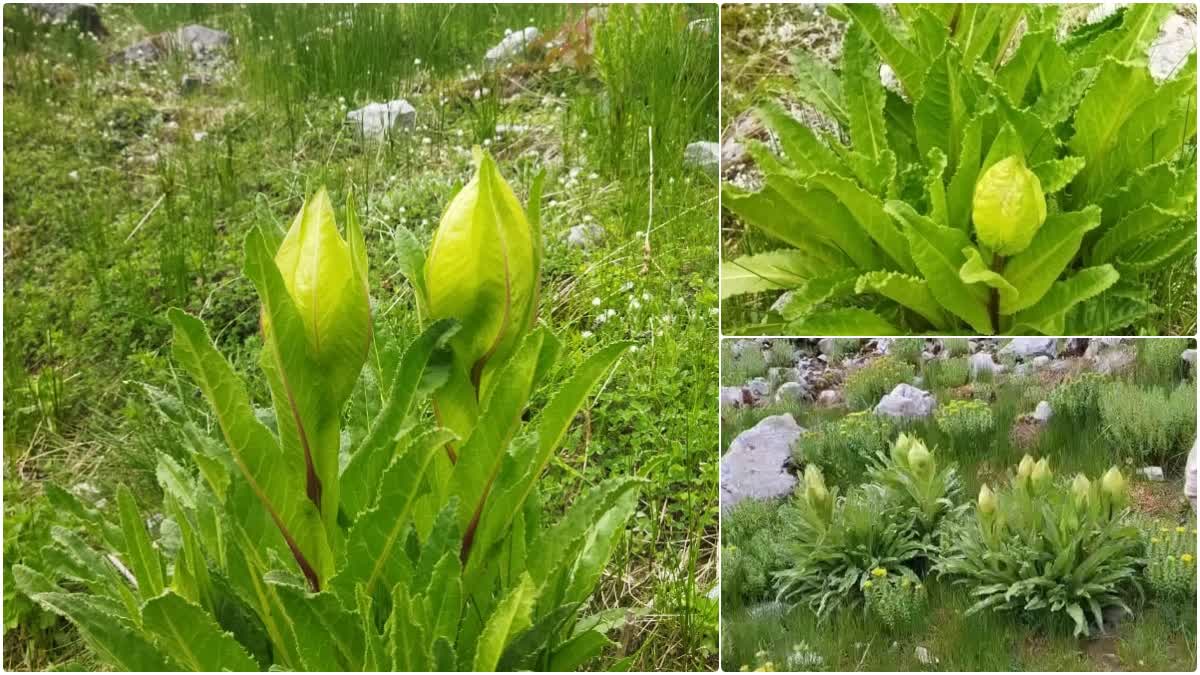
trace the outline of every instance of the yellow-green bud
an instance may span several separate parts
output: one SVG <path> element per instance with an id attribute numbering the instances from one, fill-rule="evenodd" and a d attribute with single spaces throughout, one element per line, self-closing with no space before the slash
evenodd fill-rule
<path id="1" fill-rule="evenodd" d="M 907 469 L 908 465 L 909 453 L 913 443 L 913 439 L 905 433 L 902 432 L 893 443 L 891 451 L 891 457 L 896 464 Z"/>
<path id="2" fill-rule="evenodd" d="M 1052 477 L 1051 469 L 1050 471 L 1047 458 L 1043 458 L 1035 464 L 1031 474 L 1031 478 L 1032 484 L 1035 490 L 1041 490 L 1048 485 Z"/>
<path id="3" fill-rule="evenodd" d="M 1087 504 L 1090 498 L 1091 484 L 1089 480 L 1082 474 L 1077 474 L 1072 483 L 1072 491 L 1076 506 L 1081 508 Z"/>
<path id="4" fill-rule="evenodd" d="M 1018 479 L 1025 479 L 1030 477 L 1036 463 L 1030 455 L 1026 454 L 1023 457 L 1018 466 L 1017 475 Z"/>
<path id="5" fill-rule="evenodd" d="M 985 516 L 989 516 L 995 511 L 997 502 L 994 492 L 990 489 L 988 485 L 984 484 L 980 490 L 978 498 L 978 509 L 980 513 Z"/>
<path id="6" fill-rule="evenodd" d="M 348 207 L 347 220 L 348 241 L 339 234 L 328 192 L 323 188 L 306 201 L 294 219 L 274 258 L 289 296 L 304 326 L 310 357 L 324 371 L 331 399 L 343 401 L 350 392 L 366 359 L 372 330 L 368 294 L 365 246 L 353 204 Z M 270 322 L 264 318 L 264 330 L 271 331 Z"/>
<path id="7" fill-rule="evenodd" d="M 831 497 L 825 484 L 821 470 L 815 464 L 808 464 L 805 469 L 804 477 L 805 487 L 805 498 L 810 506 L 827 519 L 831 511 Z"/>
<path id="8" fill-rule="evenodd" d="M 1002 256 L 1009 256 L 1020 252 L 1027 248 L 1046 218 L 1046 202 L 1039 179 L 1026 165 L 1022 157 L 1016 155 L 1000 160 L 987 169 L 975 185 L 972 216 L 978 241 Z"/>
<path id="9" fill-rule="evenodd" d="M 919 440 L 914 440 L 908 453 L 908 463 L 914 474 L 923 478 L 928 478 L 932 473 L 934 469 L 934 461 L 932 455 L 923 442 Z"/>
<path id="10" fill-rule="evenodd" d="M 538 298 L 538 246 L 525 213 L 512 190 L 504 180 L 491 156 L 476 149 L 477 170 L 473 178 L 450 202 L 435 232 L 425 267 L 429 320 L 452 318 L 460 321 L 461 327 L 451 340 L 452 346 L 461 363 L 470 369 L 478 389 L 484 365 L 495 359 L 499 365 L 515 347 L 534 319 Z"/>
<path id="11" fill-rule="evenodd" d="M 1124 506 L 1128 498 L 1126 482 L 1120 470 L 1116 466 L 1112 466 L 1104 475 L 1101 480 L 1101 488 L 1104 494 L 1116 508 L 1120 508 Z"/>

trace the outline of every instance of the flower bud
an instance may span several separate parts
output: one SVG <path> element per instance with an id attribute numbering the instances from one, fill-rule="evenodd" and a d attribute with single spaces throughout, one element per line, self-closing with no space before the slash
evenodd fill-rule
<path id="1" fill-rule="evenodd" d="M 978 509 L 980 513 L 985 516 L 989 516 L 995 512 L 997 500 L 994 493 L 986 483 L 980 489 L 978 500 Z"/>
<path id="2" fill-rule="evenodd" d="M 491 156 L 476 149 L 477 171 L 469 183 L 461 189 L 448 206 L 434 235 L 425 267 L 425 279 L 428 296 L 428 320 L 454 318 L 462 324 L 450 343 L 463 366 L 471 369 L 475 386 L 479 390 L 484 366 L 492 361 L 499 366 L 518 344 L 534 318 L 537 303 L 539 246 L 525 213 L 512 190 L 504 180 Z"/>
<path id="3" fill-rule="evenodd" d="M 1027 248 L 1046 218 L 1046 202 L 1039 179 L 1026 165 L 1022 157 L 1014 155 L 995 163 L 985 171 L 975 186 L 972 217 L 978 241 L 1002 256 L 1009 256 L 1020 252 Z"/>
<path id="4" fill-rule="evenodd" d="M 805 486 L 805 498 L 809 505 L 828 520 L 831 510 L 831 497 L 825 484 L 822 473 L 816 464 L 808 464 L 805 469 L 804 478 Z"/>
<path id="5" fill-rule="evenodd" d="M 913 442 L 911 437 L 902 432 L 893 443 L 891 451 L 891 456 L 894 462 L 901 467 L 908 468 L 909 465 L 908 460 L 910 450 Z"/>
<path id="6" fill-rule="evenodd" d="M 934 467 L 934 461 L 931 454 L 923 442 L 919 440 L 914 440 L 911 445 L 908 455 L 908 463 L 914 474 L 922 478 L 927 478 L 933 473 Z"/>
<path id="7" fill-rule="evenodd" d="M 274 258 L 289 296 L 303 324 L 311 358 L 323 368 L 332 399 L 342 401 L 349 395 L 366 359 L 370 341 L 371 323 L 367 284 L 367 267 L 364 242 L 352 201 L 348 208 L 347 219 L 348 242 L 338 232 L 328 192 L 323 188 L 306 201 L 290 227 Z M 271 330 L 269 321 L 264 321 L 264 329 Z"/>
<path id="8" fill-rule="evenodd" d="M 1026 453 L 1023 457 L 1018 466 L 1017 477 L 1022 480 L 1030 477 L 1035 465 L 1034 459 Z"/>
<path id="9" fill-rule="evenodd" d="M 1035 464 L 1031 474 L 1032 485 L 1035 490 L 1040 491 L 1048 485 L 1052 477 L 1051 469 L 1050 471 L 1047 458 L 1043 458 Z"/>
<path id="10" fill-rule="evenodd" d="M 1081 509 L 1087 505 L 1090 499 L 1091 483 L 1083 474 L 1077 474 L 1072 483 L 1072 493 L 1076 507 Z"/>
<path id="11" fill-rule="evenodd" d="M 1113 506 L 1117 509 L 1122 508 L 1126 503 L 1128 495 L 1127 492 L 1126 482 L 1120 470 L 1116 466 L 1112 466 L 1104 475 L 1101 480 L 1101 490 Z"/>

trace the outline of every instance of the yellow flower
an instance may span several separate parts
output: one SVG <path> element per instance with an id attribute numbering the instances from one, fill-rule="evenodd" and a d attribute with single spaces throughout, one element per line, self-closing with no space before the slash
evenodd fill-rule
<path id="1" fill-rule="evenodd" d="M 1180 526 L 1175 529 L 1176 533 L 1182 534 L 1186 532 L 1186 528 L 1182 526 Z"/>
<path id="2" fill-rule="evenodd" d="M 1184 563 L 1189 564 L 1193 562 L 1193 556 L 1186 553 L 1181 555 L 1181 559 Z"/>
<path id="3" fill-rule="evenodd" d="M 1161 540 L 1157 537 L 1152 537 L 1151 539 L 1151 543 L 1157 544 L 1158 542 L 1159 544 Z"/>
<path id="4" fill-rule="evenodd" d="M 873 582 L 869 580 L 868 580 L 863 584 L 864 589 L 869 589 L 873 587 Z"/>
<path id="5" fill-rule="evenodd" d="M 902 582 L 902 588 L 903 588 L 907 589 L 910 585 L 910 581 L 908 579 L 904 579 Z"/>
<path id="6" fill-rule="evenodd" d="M 878 566 L 877 568 L 873 569 L 871 573 L 874 577 L 881 578 L 887 576 L 887 570 Z"/>

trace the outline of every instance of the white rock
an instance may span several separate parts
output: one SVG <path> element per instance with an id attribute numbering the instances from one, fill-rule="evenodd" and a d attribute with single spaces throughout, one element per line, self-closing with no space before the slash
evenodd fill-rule
<path id="1" fill-rule="evenodd" d="M 729 450 L 721 459 L 720 467 L 721 511 L 726 512 L 744 498 L 769 499 L 789 495 L 795 487 L 796 479 L 786 468 L 791 459 L 795 442 L 804 431 L 795 421 L 791 414 L 785 414 L 766 417 L 756 425 L 738 435 L 732 443 Z"/>
<path id="2" fill-rule="evenodd" d="M 1124 370 L 1132 365 L 1136 359 L 1136 355 L 1132 350 L 1126 349 L 1112 349 L 1101 352 L 1092 359 L 1094 371 L 1103 374 L 1114 374 Z"/>
<path id="3" fill-rule="evenodd" d="M 570 246 L 581 249 L 588 249 L 600 243 L 603 239 L 605 235 L 605 229 L 596 223 L 586 223 L 571 227 L 565 235 L 566 243 Z"/>
<path id="4" fill-rule="evenodd" d="M 843 402 L 843 397 L 840 391 L 832 389 L 827 389 L 820 392 L 817 399 L 818 405 L 827 407 L 831 407 L 839 405 Z"/>
<path id="5" fill-rule="evenodd" d="M 1164 81 L 1174 75 L 1185 63 L 1189 54 L 1196 48 L 1196 23 L 1177 13 L 1172 13 L 1163 23 L 1157 37 L 1147 51 L 1151 76 L 1158 82 Z"/>
<path id="6" fill-rule="evenodd" d="M 925 391 L 907 383 L 900 383 L 891 392 L 883 397 L 874 409 L 874 414 L 900 418 L 922 418 L 930 416 L 937 402 L 932 395 Z"/>
<path id="7" fill-rule="evenodd" d="M 920 663 L 928 665 L 935 662 L 928 649 L 922 646 L 917 646 L 915 649 L 915 656 Z"/>
<path id="8" fill-rule="evenodd" d="M 495 46 L 487 50 L 485 54 L 485 61 L 492 64 L 513 59 L 525 53 L 532 43 L 538 39 L 541 34 L 538 28 L 530 26 L 522 30 L 511 33 Z"/>
<path id="9" fill-rule="evenodd" d="M 806 387 L 802 384 L 798 382 L 786 382 L 778 388 L 775 394 L 775 402 L 781 404 L 798 402 L 807 399 L 809 393 Z"/>
<path id="10" fill-rule="evenodd" d="M 1052 409 L 1048 401 L 1043 400 L 1038 403 L 1033 413 L 1034 419 L 1040 422 L 1046 422 L 1052 417 L 1053 413 Z"/>
<path id="11" fill-rule="evenodd" d="M 1027 360 L 1039 355 L 1054 357 L 1057 353 L 1056 342 L 1055 338 L 1015 338 L 999 351 L 1003 354 L 1012 354 L 1019 359 Z"/>
<path id="12" fill-rule="evenodd" d="M 404 99 L 397 99 L 386 103 L 373 102 L 361 108 L 347 113 L 347 120 L 351 122 L 362 137 L 370 139 L 380 139 L 397 126 L 403 129 L 412 128 L 416 122 L 416 109 Z"/>
<path id="13" fill-rule="evenodd" d="M 1038 355 L 1032 360 L 1032 364 L 1035 370 L 1039 370 L 1045 367 L 1052 361 L 1051 357 L 1044 355 Z"/>
<path id="14" fill-rule="evenodd" d="M 995 362 L 991 354 L 987 352 L 976 352 L 970 356 L 968 361 L 969 371 L 972 379 L 977 379 L 980 375 L 993 374 L 998 374 L 1003 371 L 1003 367 Z"/>
<path id="15" fill-rule="evenodd" d="M 741 387 L 721 386 L 719 393 L 720 408 L 724 409 L 729 408 L 741 408 L 744 404 L 743 392 Z"/>
<path id="16" fill-rule="evenodd" d="M 1181 355 L 1181 359 L 1189 364 L 1192 368 L 1196 368 L 1196 349 L 1186 349 Z"/>
<path id="17" fill-rule="evenodd" d="M 715 177 L 720 169 L 720 160 L 721 152 L 719 143 L 707 141 L 698 141 L 687 144 L 684 153 L 684 162 L 685 166 L 698 168 Z"/>
<path id="18" fill-rule="evenodd" d="M 904 91 L 899 79 L 893 69 L 887 64 L 881 64 L 879 71 L 879 76 L 881 82 L 885 88 L 899 95 L 903 95 Z"/>
<path id="19" fill-rule="evenodd" d="M 1161 482 L 1165 480 L 1162 468 L 1157 466 L 1148 466 L 1139 469 L 1138 473 L 1150 481 Z"/>

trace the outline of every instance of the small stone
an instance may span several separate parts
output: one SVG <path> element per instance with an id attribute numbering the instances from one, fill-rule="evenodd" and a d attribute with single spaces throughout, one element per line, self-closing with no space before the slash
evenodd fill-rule
<path id="1" fill-rule="evenodd" d="M 205 140 L 208 136 L 207 132 L 202 131 L 198 131 L 193 133 L 192 137 L 195 142 L 201 142 Z"/>
<path id="2" fill-rule="evenodd" d="M 917 646 L 915 649 L 915 656 L 919 662 L 926 665 L 933 664 L 934 660 L 931 655 L 928 649 L 922 646 Z"/>
<path id="3" fill-rule="evenodd" d="M 771 394 L 772 387 L 770 382 L 766 378 L 756 377 L 746 384 L 743 389 L 748 392 L 751 398 L 756 402 L 767 397 Z"/>
<path id="4" fill-rule="evenodd" d="M 573 226 L 567 231 L 565 236 L 566 242 L 569 246 L 580 249 L 585 250 L 589 249 L 599 244 L 603 239 L 606 233 L 603 227 L 595 223 L 587 223 L 579 225 Z"/>
<path id="5" fill-rule="evenodd" d="M 990 353 L 986 352 L 976 352 L 970 357 L 968 363 L 969 371 L 972 379 L 978 379 L 981 375 L 996 374 L 1002 372 L 1003 367 L 996 363 Z"/>
<path id="6" fill-rule="evenodd" d="M 827 389 L 820 392 L 817 399 L 817 405 L 825 407 L 831 407 L 839 405 L 843 403 L 843 397 L 840 391 L 832 389 Z"/>
<path id="7" fill-rule="evenodd" d="M 1122 372 L 1132 366 L 1136 360 L 1136 355 L 1132 350 L 1124 349 L 1111 349 L 1100 353 L 1093 359 L 1094 369 L 1097 372 L 1103 374 L 1114 374 Z"/>
<path id="8" fill-rule="evenodd" d="M 743 396 L 743 391 L 741 387 L 721 386 L 719 393 L 719 400 L 721 409 L 743 407 L 745 403 Z"/>
<path id="9" fill-rule="evenodd" d="M 1149 466 L 1138 469 L 1138 473 L 1148 480 L 1156 482 L 1161 482 L 1165 480 L 1162 468 L 1158 466 Z"/>
<path id="10" fill-rule="evenodd" d="M 775 402 L 782 404 L 798 402 L 807 399 L 809 393 L 806 387 L 802 384 L 798 382 L 786 382 L 778 388 L 775 394 Z"/>
<path id="11" fill-rule="evenodd" d="M 1011 354 L 1022 360 L 1032 359 L 1038 355 L 1053 357 L 1057 355 L 1056 339 L 1052 338 L 1015 338 L 1000 350 L 1000 354 Z"/>
<path id="12" fill-rule="evenodd" d="M 936 405 L 936 400 L 931 394 L 915 386 L 905 383 L 897 384 L 891 392 L 883 397 L 874 409 L 874 415 L 884 415 L 895 418 L 923 418 L 929 416 Z"/>
<path id="13" fill-rule="evenodd" d="M 1196 349 L 1188 349 L 1183 351 L 1181 355 L 1181 359 L 1187 363 L 1193 368 L 1197 367 L 1196 366 Z"/>
<path id="14" fill-rule="evenodd" d="M 1038 370 L 1048 365 L 1053 359 L 1049 356 L 1043 355 L 1038 355 L 1032 360 L 1032 364 L 1035 370 Z"/>
<path id="15" fill-rule="evenodd" d="M 373 102 L 361 108 L 347 112 L 347 120 L 352 123 L 356 130 L 363 138 L 372 139 L 380 139 L 396 127 L 403 129 L 409 129 L 416 125 L 416 110 L 410 103 L 403 99 L 397 99 L 386 103 Z"/>
<path id="16" fill-rule="evenodd" d="M 697 168 L 712 176 L 717 176 L 720 169 L 721 153 L 720 145 L 716 142 L 704 141 L 695 141 L 686 146 L 684 153 L 684 162 L 685 166 Z"/>
<path id="17" fill-rule="evenodd" d="M 1034 419 L 1040 422 L 1047 422 L 1052 417 L 1053 413 L 1052 409 L 1048 401 L 1043 400 L 1038 403 L 1033 413 Z"/>
<path id="18" fill-rule="evenodd" d="M 96 5 L 92 3 L 32 3 L 25 6 L 38 15 L 42 22 L 57 25 L 66 25 L 73 24 L 78 31 L 102 38 L 109 34 L 102 21 Z"/>
<path id="19" fill-rule="evenodd" d="M 484 58 L 487 63 L 493 65 L 502 62 L 512 60 L 527 53 L 542 34 L 537 27 L 530 26 L 519 31 L 515 31 L 509 34 L 495 46 L 487 50 Z"/>
<path id="20" fill-rule="evenodd" d="M 80 177 L 78 170 L 73 170 L 67 174 L 68 179 L 74 182 L 79 182 Z"/>

